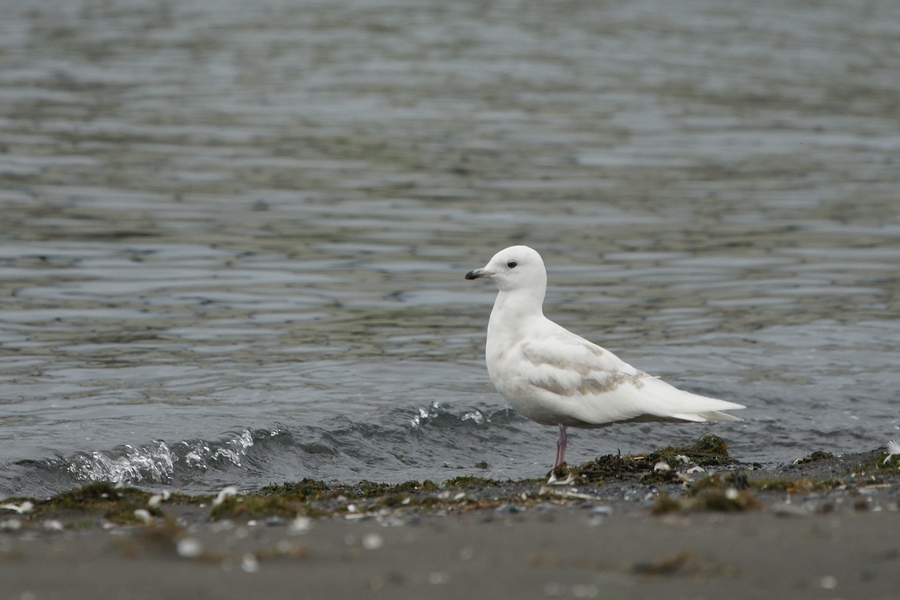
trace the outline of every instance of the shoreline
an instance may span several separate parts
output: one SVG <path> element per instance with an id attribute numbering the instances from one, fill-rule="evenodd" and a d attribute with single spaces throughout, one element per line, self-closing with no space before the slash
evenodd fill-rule
<path id="1" fill-rule="evenodd" d="M 45 499 L 7 499 L 0 502 L 0 593 L 9 598 L 125 597 L 150 598 L 253 596 L 263 589 L 271 597 L 347 598 L 368 595 L 450 598 L 464 594 L 500 597 L 639 597 L 660 594 L 676 598 L 701 595 L 747 598 L 789 594 L 793 597 L 893 597 L 900 582 L 900 457 L 881 450 L 835 457 L 821 451 L 790 465 L 763 469 L 730 461 L 725 451 L 702 454 L 718 439 L 708 435 L 689 448 L 666 448 L 646 455 L 601 457 L 573 469 L 574 484 L 550 487 L 545 480 L 493 481 L 467 475 L 443 482 L 329 484 L 312 480 L 269 486 L 245 495 L 229 488 L 217 495 L 164 495 L 97 482 Z"/>

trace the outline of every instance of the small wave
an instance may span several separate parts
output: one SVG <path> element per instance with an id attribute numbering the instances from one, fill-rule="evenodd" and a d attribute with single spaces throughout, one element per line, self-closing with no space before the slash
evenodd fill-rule
<path id="1" fill-rule="evenodd" d="M 176 447 L 180 452 L 187 467 L 192 468 L 207 469 L 211 466 L 224 462 L 240 467 L 242 458 L 254 444 L 254 433 L 249 430 L 245 430 L 237 437 L 218 444 L 211 444 L 201 440 L 180 442 Z M 277 435 L 279 431 L 270 432 L 270 436 Z"/>
<path id="2" fill-rule="evenodd" d="M 88 452 L 79 452 L 67 457 L 63 456 L 37 461 L 19 461 L 18 466 L 43 475 L 45 479 L 67 485 L 97 481 L 107 481 L 119 484 L 170 485 L 190 485 L 200 479 L 198 475 L 210 470 L 226 471 L 231 468 L 243 468 L 249 452 L 256 446 L 268 440 L 289 435 L 281 428 L 269 429 L 244 429 L 226 435 L 221 439 L 214 441 L 195 439 L 170 444 L 163 440 L 155 440 L 150 443 L 138 446 L 126 444 L 107 450 Z"/>
<path id="3" fill-rule="evenodd" d="M 438 401 L 434 401 L 427 407 L 417 407 L 416 414 L 408 420 L 414 430 L 427 426 L 446 427 L 457 427 L 469 424 L 481 427 L 488 427 L 496 421 L 497 424 L 505 424 L 517 418 L 512 408 L 490 410 L 486 409 L 470 408 L 459 411 L 444 407 Z"/>
<path id="4" fill-rule="evenodd" d="M 57 459 L 57 464 L 71 474 L 76 481 L 110 481 L 116 483 L 129 483 L 141 481 L 166 482 L 171 478 L 177 458 L 163 440 L 158 440 L 149 445 L 138 447 L 125 445 L 108 452 L 79 453 L 68 459 Z"/>
<path id="5" fill-rule="evenodd" d="M 60 455 L 49 459 L 18 461 L 0 484 L 0 493 L 39 495 L 53 493 L 92 481 L 102 481 L 153 488 L 173 488 L 195 493 L 215 491 L 225 484 L 247 489 L 271 483 L 311 477 L 336 481 L 354 481 L 362 478 L 383 481 L 395 481 L 456 476 L 446 469 L 470 468 L 485 461 L 498 451 L 505 453 L 527 423 L 509 408 L 497 406 L 455 406 L 432 402 L 426 406 L 398 407 L 366 415 L 365 419 L 357 421 L 344 416 L 331 417 L 316 423 L 296 424 L 290 428 L 282 425 L 259 429 L 243 428 L 233 430 L 212 441 L 198 438 L 174 442 L 157 440 L 144 444 L 124 444 L 111 449 Z"/>
<path id="6" fill-rule="evenodd" d="M 276 423 L 262 428 L 237 427 L 213 440 L 195 438 L 174 442 L 157 440 L 143 444 L 125 444 L 111 449 L 57 456 L 49 459 L 20 461 L 0 471 L 0 495 L 50 495 L 90 481 L 108 481 L 158 490 L 165 489 L 194 493 L 213 493 L 228 485 L 249 491 L 268 484 L 299 480 L 305 477 L 343 483 L 364 480 L 392 483 L 413 480 L 440 481 L 468 473 L 497 479 L 542 476 L 553 458 L 555 431 L 526 420 L 506 405 L 431 402 L 421 405 L 408 405 L 362 414 L 358 420 L 344 415 L 326 417 L 299 416 L 289 426 Z M 600 431 L 572 430 L 573 455 L 587 458 L 618 450 L 629 452 L 695 439 L 701 432 L 695 427 L 670 425 L 656 429 L 645 424 L 621 426 Z M 717 427 L 717 432 L 728 438 L 728 425 Z M 742 425 L 734 425 L 735 434 Z"/>

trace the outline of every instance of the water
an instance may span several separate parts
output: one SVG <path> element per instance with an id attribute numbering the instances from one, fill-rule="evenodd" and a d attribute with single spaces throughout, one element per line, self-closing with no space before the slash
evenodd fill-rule
<path id="1" fill-rule="evenodd" d="M 515 416 L 491 387 L 482 361 L 485 329 L 495 290 L 462 278 L 503 246 L 524 242 L 542 251 L 549 270 L 548 316 L 684 389 L 745 403 L 744 423 L 713 425 L 741 461 L 780 463 L 819 450 L 868 451 L 899 435 L 900 237 L 900 5 L 889 0 L 834 1 L 786 6 L 777 2 L 393 2 L 53 1 L 5 3 L 0 37 L 0 494 L 47 494 L 96 478 L 195 492 L 313 477 L 346 481 L 538 476 L 550 467 L 556 433 Z M 692 441 L 703 426 L 626 425 L 571 434 L 571 461 Z"/>

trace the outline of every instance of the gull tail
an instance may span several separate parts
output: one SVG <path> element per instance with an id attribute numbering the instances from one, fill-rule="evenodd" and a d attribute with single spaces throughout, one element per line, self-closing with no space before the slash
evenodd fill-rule
<path id="1" fill-rule="evenodd" d="M 733 422 L 738 421 L 742 421 L 743 419 L 730 414 L 718 411 L 709 411 L 697 414 L 708 421 L 728 421 Z M 746 406 L 736 404 L 728 410 L 732 410 L 742 409 Z"/>
<path id="2" fill-rule="evenodd" d="M 746 407 L 744 405 L 709 397 L 703 396 L 680 390 L 660 380 L 653 380 L 647 387 L 650 392 L 654 394 L 657 399 L 664 399 L 662 412 L 673 418 L 696 422 L 721 421 L 741 421 L 742 419 L 722 411 L 738 410 Z"/>

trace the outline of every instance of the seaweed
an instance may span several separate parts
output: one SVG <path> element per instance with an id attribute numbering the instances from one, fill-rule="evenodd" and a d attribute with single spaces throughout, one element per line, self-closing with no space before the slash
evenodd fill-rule
<path id="1" fill-rule="evenodd" d="M 456 488 L 493 487 L 499 483 L 496 481 L 476 476 L 459 476 L 443 482 L 443 487 L 450 488 Z"/>
<path id="2" fill-rule="evenodd" d="M 645 484 L 679 482 L 680 476 L 675 468 L 679 465 L 712 466 L 726 466 L 734 463 L 727 451 L 727 445 L 721 438 L 707 433 L 689 447 L 669 446 L 645 455 L 606 455 L 587 462 L 576 469 L 579 483 L 597 483 L 607 480 L 637 480 Z"/>
<path id="3" fill-rule="evenodd" d="M 750 484 L 745 473 L 741 471 L 728 471 L 714 474 L 701 479 L 690 486 L 687 497 L 675 498 L 665 493 L 659 495 L 650 511 L 654 514 L 660 515 L 683 510 L 696 510 L 726 512 L 740 512 L 750 510 L 760 510 L 763 506 L 762 502 L 750 492 Z"/>
<path id="4" fill-rule="evenodd" d="M 873 481 L 881 482 L 886 478 L 900 476 L 900 454 L 884 454 L 877 451 L 872 453 L 871 457 L 861 465 L 854 468 L 852 474 L 857 477 L 868 477 Z"/>
<path id="5" fill-rule="evenodd" d="M 683 506 L 682 502 L 666 493 L 664 492 L 658 496 L 651 509 L 651 513 L 657 515 L 661 515 L 679 511 L 682 510 Z"/>
<path id="6" fill-rule="evenodd" d="M 168 530 L 172 518 L 163 513 L 196 514 L 195 506 L 208 520 L 340 516 L 351 518 L 380 518 L 392 514 L 439 513 L 502 509 L 500 514 L 514 513 L 535 504 L 586 502 L 604 496 L 586 487 L 609 485 L 612 496 L 644 486 L 650 493 L 660 492 L 650 511 L 655 515 L 679 511 L 743 511 L 759 509 L 762 504 L 756 493 L 805 493 L 854 489 L 858 486 L 882 482 L 892 486 L 900 474 L 900 456 L 878 450 L 865 454 L 836 457 L 826 452 L 816 452 L 790 466 L 760 471 L 751 466 L 744 468 L 717 469 L 733 463 L 723 439 L 706 434 L 689 447 L 670 446 L 642 455 L 604 455 L 575 468 L 564 464 L 553 471 L 558 481 L 569 479 L 584 490 L 547 486 L 544 479 L 500 481 L 472 475 L 458 476 L 438 484 L 427 480 L 389 484 L 363 480 L 349 484 L 332 483 L 310 478 L 264 486 L 255 492 L 213 499 L 212 495 L 189 496 L 176 493 L 168 495 L 162 504 L 149 492 L 108 482 L 93 482 L 42 500 L 27 498 L 7 498 L 8 508 L 21 514 L 17 521 L 27 526 L 48 518 L 65 518 L 68 527 L 93 527 L 110 522 L 145 527 L 168 539 L 177 533 Z M 690 465 L 706 467 L 701 478 L 692 482 Z M 868 508 L 868 502 L 858 501 L 852 506 L 859 510 Z"/>
<path id="7" fill-rule="evenodd" d="M 76 510 L 90 512 L 100 512 L 106 520 L 121 523 L 143 523 L 143 519 L 135 515 L 135 510 L 142 509 L 154 516 L 162 516 L 162 512 L 156 507 L 148 506 L 148 500 L 152 494 L 132 487 L 118 487 L 114 484 L 109 482 L 93 482 L 83 486 L 61 493 L 46 500 L 36 503 L 35 513 L 39 514 L 62 509 Z"/>
<path id="8" fill-rule="evenodd" d="M 229 496 L 211 508 L 209 515 L 210 520 L 241 517 L 254 518 L 264 516 L 279 516 L 293 518 L 302 512 L 307 512 L 304 505 L 298 502 L 282 496 L 272 496 L 250 494 L 241 496 Z"/>
<path id="9" fill-rule="evenodd" d="M 645 460 L 654 465 L 661 461 L 669 464 L 683 462 L 686 457 L 689 464 L 694 464 L 700 466 L 726 466 L 734 463 L 727 451 L 727 443 L 719 437 L 712 434 L 705 434 L 693 444 L 687 447 L 669 446 L 646 455 Z"/>
<path id="10" fill-rule="evenodd" d="M 308 497 L 317 497 L 322 492 L 330 490 L 330 486 L 322 481 L 309 478 L 305 478 L 298 482 L 285 482 L 281 485 L 271 484 L 260 489 L 258 494 L 268 496 L 285 496 L 300 499 L 304 499 Z"/>
<path id="11" fill-rule="evenodd" d="M 808 464 L 834 458 L 834 454 L 830 452 L 820 451 L 815 451 L 807 456 L 796 460 L 793 464 L 798 465 Z"/>

